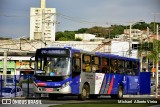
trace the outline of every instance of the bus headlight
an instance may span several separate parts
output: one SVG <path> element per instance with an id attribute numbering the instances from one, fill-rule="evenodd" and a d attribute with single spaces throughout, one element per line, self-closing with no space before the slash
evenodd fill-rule
<path id="1" fill-rule="evenodd" d="M 63 88 L 69 85 L 70 83 L 70 81 L 67 82 L 62 85 L 62 89 Z"/>

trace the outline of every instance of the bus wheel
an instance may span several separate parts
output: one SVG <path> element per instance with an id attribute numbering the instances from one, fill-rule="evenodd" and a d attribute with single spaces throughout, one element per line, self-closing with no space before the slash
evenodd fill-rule
<path id="1" fill-rule="evenodd" d="M 119 99 L 123 98 L 123 88 L 124 87 L 120 86 L 118 88 L 118 93 L 117 98 Z"/>
<path id="2" fill-rule="evenodd" d="M 79 95 L 79 99 L 84 100 L 87 98 L 88 98 L 89 94 L 89 86 L 87 84 L 83 84 L 85 85 L 83 86 L 81 94 Z"/>
<path id="3" fill-rule="evenodd" d="M 49 94 L 49 99 L 54 100 L 58 99 L 57 98 L 57 95 L 55 94 Z"/>

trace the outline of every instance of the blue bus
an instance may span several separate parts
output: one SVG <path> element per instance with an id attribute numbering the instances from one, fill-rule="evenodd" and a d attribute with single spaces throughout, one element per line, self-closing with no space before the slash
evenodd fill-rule
<path id="1" fill-rule="evenodd" d="M 94 53 L 72 48 L 70 47 L 59 48 L 51 47 L 43 48 L 37 49 L 35 56 L 35 62 L 34 83 L 33 89 L 36 96 L 40 96 L 42 94 L 48 94 L 50 99 L 55 99 L 60 96 L 71 95 L 77 95 L 79 99 L 84 100 L 88 98 L 96 98 L 101 95 L 109 95 L 113 98 L 119 98 L 119 99 L 123 98 L 123 95 L 129 94 L 133 95 L 140 94 L 150 94 L 150 72 L 140 72 L 140 60 L 138 59 L 124 57 L 116 55 L 96 52 Z"/>

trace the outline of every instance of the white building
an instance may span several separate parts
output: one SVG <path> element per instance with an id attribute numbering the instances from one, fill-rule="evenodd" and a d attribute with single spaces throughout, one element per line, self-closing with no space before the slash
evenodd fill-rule
<path id="1" fill-rule="evenodd" d="M 97 41 L 101 41 L 105 39 L 102 37 L 96 37 L 96 35 L 90 34 L 75 34 L 75 39 L 78 38 L 82 39 L 84 41 L 90 41 L 92 40 Z"/>
<path id="2" fill-rule="evenodd" d="M 96 35 L 90 34 L 75 34 L 75 39 L 78 38 L 79 38 L 85 41 L 90 41 L 90 40 L 95 38 Z"/>
<path id="3" fill-rule="evenodd" d="M 129 35 L 130 33 L 130 29 L 124 29 L 124 34 L 127 34 L 129 38 L 130 37 L 133 39 L 140 39 L 142 36 L 143 31 L 142 31 L 138 29 L 131 29 L 131 36 Z"/>
<path id="4" fill-rule="evenodd" d="M 112 54 L 119 55 L 120 56 L 129 57 L 129 41 L 116 41 L 112 40 L 110 46 L 110 51 L 108 51 Z M 130 57 L 133 58 L 138 58 L 138 45 L 140 43 L 136 42 L 132 42 L 131 44 L 132 44 Z M 135 47 L 136 45 L 137 47 L 137 48 Z"/>
<path id="5" fill-rule="evenodd" d="M 30 40 L 40 39 L 46 41 L 55 41 L 55 29 L 56 17 L 55 19 L 56 9 L 54 8 L 46 8 L 46 4 L 45 0 L 41 0 L 41 7 L 39 8 L 31 8 L 30 11 Z"/>

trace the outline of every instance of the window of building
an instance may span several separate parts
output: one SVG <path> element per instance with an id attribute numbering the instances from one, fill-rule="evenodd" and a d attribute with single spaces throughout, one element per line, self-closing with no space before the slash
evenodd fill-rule
<path id="1" fill-rule="evenodd" d="M 138 49 L 139 48 L 139 44 L 132 44 L 132 49 Z"/>
<path id="2" fill-rule="evenodd" d="M 11 71 L 7 71 L 7 74 L 11 74 Z"/>
<path id="3" fill-rule="evenodd" d="M 1 69 L 0 74 L 3 74 L 3 70 L 2 71 Z"/>

